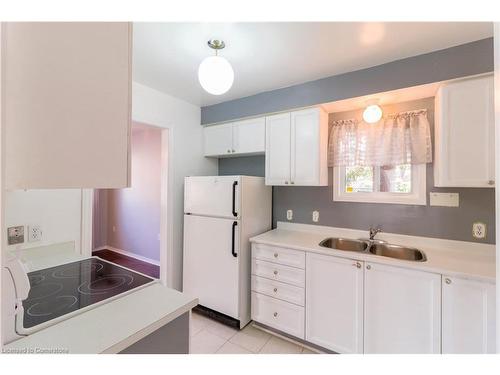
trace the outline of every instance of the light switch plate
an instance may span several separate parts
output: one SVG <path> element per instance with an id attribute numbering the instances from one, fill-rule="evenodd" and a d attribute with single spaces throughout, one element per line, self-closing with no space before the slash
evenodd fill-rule
<path id="1" fill-rule="evenodd" d="M 314 222 L 318 222 L 319 220 L 319 212 L 317 211 L 313 211 L 312 216 L 312 221 Z"/>
<path id="2" fill-rule="evenodd" d="M 474 238 L 480 239 L 484 239 L 486 236 L 486 224 L 481 222 L 474 222 L 472 228 L 472 233 Z"/>
<path id="3" fill-rule="evenodd" d="M 457 193 L 446 193 L 430 192 L 430 206 L 434 206 L 455 207 L 459 207 L 459 194 Z"/>

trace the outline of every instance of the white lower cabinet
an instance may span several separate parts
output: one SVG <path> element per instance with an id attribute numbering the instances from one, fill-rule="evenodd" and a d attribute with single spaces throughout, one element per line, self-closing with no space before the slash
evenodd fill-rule
<path id="1" fill-rule="evenodd" d="M 364 292 L 364 353 L 441 353 L 441 275 L 391 266 L 369 263 L 365 263 Z"/>
<path id="2" fill-rule="evenodd" d="M 451 277 L 444 275 L 442 287 L 442 314 L 443 318 L 442 337 L 442 352 L 448 354 L 495 353 L 495 285 L 488 283 L 465 279 Z"/>
<path id="3" fill-rule="evenodd" d="M 307 253 L 306 258 L 306 340 L 312 343 L 339 353 L 363 353 L 363 262 L 311 253 Z"/>
<path id="4" fill-rule="evenodd" d="M 294 336 L 301 339 L 304 339 L 304 308 L 300 306 L 271 297 L 256 292 L 252 292 L 251 304 L 252 306 L 251 310 L 252 319 L 263 324 Z"/>
<path id="5" fill-rule="evenodd" d="M 377 353 L 381 354 L 408 353 L 422 354 L 431 353 L 495 353 L 495 284 L 491 283 L 454 277 L 397 266 L 358 261 L 340 257 L 259 244 L 252 244 L 252 320 L 331 351 L 342 353 Z"/>

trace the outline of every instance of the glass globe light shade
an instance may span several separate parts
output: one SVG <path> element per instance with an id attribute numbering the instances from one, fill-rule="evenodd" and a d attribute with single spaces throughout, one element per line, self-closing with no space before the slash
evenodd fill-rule
<path id="1" fill-rule="evenodd" d="M 377 105 L 371 105 L 367 106 L 363 113 L 363 118 L 365 122 L 370 123 L 375 123 L 377 122 L 381 119 L 382 115 L 382 109 Z"/>
<path id="2" fill-rule="evenodd" d="M 204 90 L 213 95 L 221 95 L 228 91 L 232 86 L 234 79 L 234 72 L 230 63 L 225 58 L 218 56 L 211 56 L 204 59 L 201 63 L 198 69 L 198 75 L 199 81 Z"/>

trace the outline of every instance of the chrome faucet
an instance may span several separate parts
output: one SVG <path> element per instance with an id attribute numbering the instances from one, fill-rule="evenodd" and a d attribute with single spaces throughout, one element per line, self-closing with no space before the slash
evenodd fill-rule
<path id="1" fill-rule="evenodd" d="M 373 241 L 378 233 L 382 232 L 382 229 L 379 227 L 375 228 L 371 227 L 369 229 L 369 237 L 370 241 Z"/>

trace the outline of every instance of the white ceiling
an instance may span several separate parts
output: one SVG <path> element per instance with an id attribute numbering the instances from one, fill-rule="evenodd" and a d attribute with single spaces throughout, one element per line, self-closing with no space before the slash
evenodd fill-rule
<path id="1" fill-rule="evenodd" d="M 134 23 L 134 80 L 194 104 L 204 106 L 350 71 L 356 70 L 485 38 L 492 36 L 492 23 L 486 23 L 346 23 L 333 22 L 329 23 Z M 220 53 L 232 64 L 235 74 L 234 86 L 224 95 L 214 96 L 204 92 L 197 79 L 197 68 L 202 59 L 212 54 L 206 43 L 209 38 L 220 38 L 226 42 L 226 48 Z"/>

